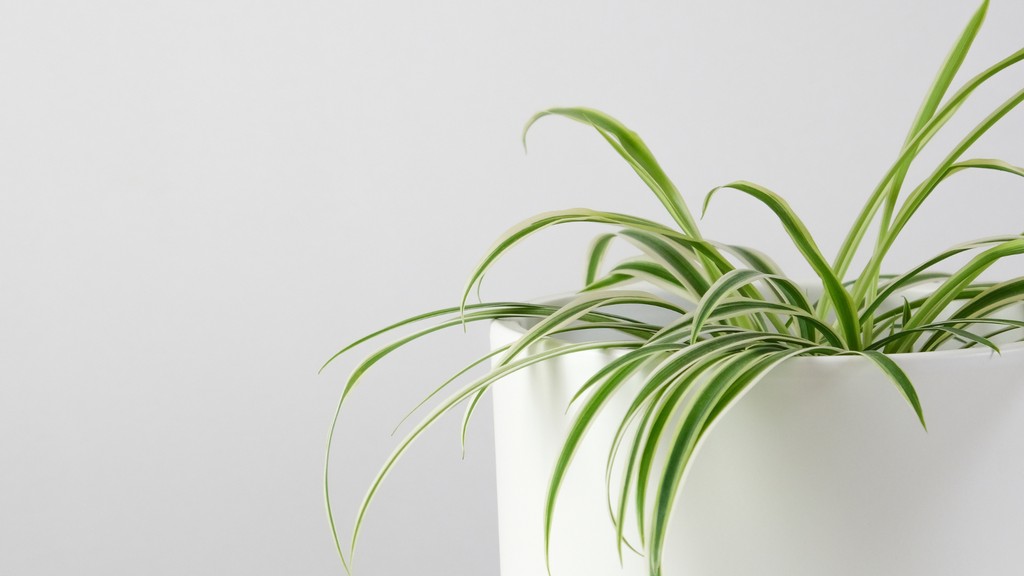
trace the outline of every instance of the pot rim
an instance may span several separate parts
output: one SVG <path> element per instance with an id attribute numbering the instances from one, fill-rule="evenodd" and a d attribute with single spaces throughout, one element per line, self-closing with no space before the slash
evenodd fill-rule
<path id="1" fill-rule="evenodd" d="M 894 353 L 884 355 L 897 361 L 902 366 L 909 364 L 940 361 L 948 359 L 968 359 L 999 358 L 1005 356 L 1024 356 L 1024 341 L 998 345 L 1001 354 L 985 347 L 969 348 L 923 352 Z M 868 360 L 861 355 L 852 354 L 840 356 L 801 356 L 790 358 L 786 362 L 833 364 L 840 364 L 844 362 L 859 362 Z M 531 299 L 531 303 L 557 305 L 566 303 L 579 295 L 573 291 Z M 520 335 L 524 334 L 528 329 L 518 321 L 507 319 L 496 319 L 491 321 L 492 325 L 496 323 Z M 644 290 L 656 295 L 665 291 L 645 287 Z M 543 339 L 554 339 L 549 336 Z M 801 286 L 807 284 L 800 281 Z"/>

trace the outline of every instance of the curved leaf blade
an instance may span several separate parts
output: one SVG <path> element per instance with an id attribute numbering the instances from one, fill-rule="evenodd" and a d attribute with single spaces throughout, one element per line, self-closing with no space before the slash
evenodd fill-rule
<path id="1" fill-rule="evenodd" d="M 540 118 L 550 115 L 559 115 L 594 127 L 630 165 L 640 177 L 651 189 L 683 231 L 697 239 L 701 237 L 697 226 L 679 192 L 658 163 L 649 149 L 636 133 L 614 118 L 597 110 L 579 107 L 560 108 L 556 107 L 538 112 L 527 123 L 523 131 L 524 147 L 526 135 L 532 125 Z"/>
<path id="2" fill-rule="evenodd" d="M 778 217 L 794 243 L 805 259 L 822 281 L 826 292 L 835 306 L 837 319 L 846 349 L 856 350 L 860 348 L 859 320 L 851 297 L 821 253 L 806 227 L 784 200 L 776 194 L 765 188 L 745 181 L 739 181 L 713 189 L 706 197 L 704 204 L 705 211 L 715 192 L 723 188 L 732 188 L 752 196 L 768 206 Z"/>

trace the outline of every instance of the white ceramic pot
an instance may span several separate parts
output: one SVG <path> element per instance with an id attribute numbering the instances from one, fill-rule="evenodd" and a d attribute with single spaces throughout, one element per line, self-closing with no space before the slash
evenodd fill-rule
<path id="1" fill-rule="evenodd" d="M 1024 345 L 1005 345 L 1001 357 L 984 348 L 892 356 L 916 386 L 928 425 L 927 433 L 889 380 L 864 358 L 794 358 L 775 369 L 721 417 L 696 456 L 672 514 L 663 564 L 663 576 L 855 576 L 1024 575 Z M 501 576 L 537 576 L 546 574 L 543 550 L 543 509 L 548 481 L 573 413 L 564 414 L 570 398 L 587 377 L 622 352 L 590 351 L 532 367 L 509 376 L 494 387 L 494 404 Z M 612 400 L 588 434 L 561 490 L 553 524 L 551 568 L 552 576 L 646 576 L 646 561 L 628 550 L 620 569 L 604 487 L 604 467 L 610 440 L 630 399 L 629 388 Z M 505 345 L 522 334 L 524 327 L 505 321 L 492 323 L 491 346 Z"/>

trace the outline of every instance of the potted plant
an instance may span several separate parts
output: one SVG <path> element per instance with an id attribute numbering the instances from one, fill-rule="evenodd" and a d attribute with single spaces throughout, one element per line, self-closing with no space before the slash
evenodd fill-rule
<path id="1" fill-rule="evenodd" d="M 464 404 L 463 433 L 482 395 L 494 386 L 499 467 L 519 476 L 498 486 L 504 576 L 548 571 L 559 574 L 619 573 L 619 561 L 638 574 L 711 573 L 716 561 L 724 573 L 881 573 L 879 565 L 898 573 L 964 573 L 952 561 L 929 566 L 919 558 L 929 548 L 967 558 L 954 540 L 996 562 L 985 573 L 1024 566 L 1013 544 L 988 550 L 999 535 L 1024 536 L 1024 521 L 1004 519 L 1024 510 L 1024 499 L 1009 494 L 1023 463 L 1005 457 L 1006 423 L 1024 420 L 1018 389 L 1024 382 L 1024 346 L 1015 343 L 1024 322 L 1010 312 L 1024 300 L 1024 277 L 993 284 L 977 280 L 997 260 L 1024 252 L 1024 236 L 1002 235 L 953 246 L 906 272 L 883 275 L 883 263 L 894 241 L 929 195 L 949 176 L 968 169 L 989 169 L 1024 176 L 1024 170 L 998 159 L 964 159 L 969 146 L 1024 99 L 1024 89 L 1014 94 L 965 136 L 923 181 L 910 188 L 905 181 L 911 163 L 970 95 L 988 79 L 1024 59 L 1024 48 L 988 68 L 945 97 L 984 19 L 988 0 L 977 10 L 944 61 L 913 122 L 898 157 L 869 196 L 835 258 L 827 260 L 800 219 L 777 193 L 743 180 L 715 188 L 704 198 L 704 211 L 718 194 L 730 189 L 751 196 L 771 210 L 818 278 L 813 286 L 794 283 L 764 253 L 704 239 L 686 203 L 639 136 L 607 114 L 586 108 L 552 108 L 529 120 L 555 114 L 591 127 L 626 160 L 667 209 L 672 226 L 617 213 L 580 209 L 544 213 L 519 224 L 501 236 L 471 273 L 460 305 L 409 318 L 355 341 L 328 361 L 369 340 L 424 321 L 436 322 L 399 338 L 363 359 L 343 386 L 335 424 L 348 395 L 371 367 L 401 346 L 436 331 L 479 321 L 492 322 L 492 351 L 443 383 L 428 398 L 443 393 L 472 368 L 490 361 L 490 372 L 461 386 L 425 416 L 386 462 L 358 510 L 349 550 L 343 551 L 327 498 L 332 531 L 346 571 L 367 508 L 385 475 L 413 440 L 441 416 Z M 466 303 L 493 263 L 527 236 L 569 222 L 605 223 L 613 230 L 596 238 L 586 254 L 584 287 L 571 297 L 542 302 Z M 916 416 L 864 418 L 881 381 L 900 394 Z M 980 492 L 989 516 L 942 508 L 943 518 L 926 517 L 934 501 L 955 502 L 964 489 Z M 957 476 L 966 437 L 996 455 L 997 469 L 969 458 L 963 464 L 977 473 Z M 588 557 L 560 562 L 557 533 L 577 516 L 569 532 Z M 865 268 L 851 275 L 852 260 L 873 223 L 878 226 Z M 604 258 L 612 241 L 635 246 L 637 255 L 605 269 Z M 596 481 L 608 498 L 564 505 Z M 952 257 L 967 252 L 975 256 L 952 274 L 935 271 Z M 932 404 L 942 429 L 923 433 Z M 587 472 L 578 488 L 569 472 L 574 460 Z M 828 489 L 805 507 L 799 498 L 824 486 Z M 832 428 L 821 419 L 846 423 L 846 431 Z M 963 432 L 967 425 L 987 427 L 983 433 Z M 772 552 L 796 541 L 801 549 Z M 599 545 L 590 529 L 609 537 Z M 628 561 L 630 547 L 644 560 Z M 600 527 L 591 517 L 610 516 Z M 896 508 L 896 520 L 881 514 Z"/>

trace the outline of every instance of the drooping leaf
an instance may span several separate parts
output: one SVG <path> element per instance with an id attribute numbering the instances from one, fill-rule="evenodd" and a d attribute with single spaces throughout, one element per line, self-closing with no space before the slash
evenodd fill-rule
<path id="1" fill-rule="evenodd" d="M 954 163 L 948 167 L 941 177 L 940 181 L 945 179 L 952 175 L 961 171 L 973 168 L 978 169 L 985 169 L 1006 172 L 1020 176 L 1024 176 L 1024 168 L 1018 167 L 998 159 L 987 159 L 979 158 Z"/>
<path id="2" fill-rule="evenodd" d="M 497 309 L 485 309 L 454 319 L 445 321 L 405 336 L 377 350 L 365 358 L 356 366 L 345 385 L 342 395 L 342 402 L 371 367 L 391 353 L 405 345 L 422 337 L 447 328 L 473 322 L 507 318 L 547 318 L 558 311 L 558 307 L 543 305 L 520 304 L 516 307 L 504 306 Z M 597 312 L 591 310 L 575 319 L 620 320 L 631 321 L 623 317 Z"/>
<path id="3" fill-rule="evenodd" d="M 924 429 L 927 430 L 922 408 L 915 389 L 906 374 L 894 361 L 884 354 L 875 350 L 866 350 L 847 353 L 864 356 L 873 362 L 893 383 L 900 393 L 913 409 Z"/>
<path id="4" fill-rule="evenodd" d="M 681 314 L 686 313 L 682 309 L 649 293 L 630 291 L 607 291 L 581 294 L 574 299 L 543 319 L 532 327 L 518 340 L 514 343 L 499 361 L 498 365 L 508 363 L 529 346 L 553 332 L 567 326 L 601 307 L 629 304 L 642 305 L 665 309 Z"/>
<path id="5" fill-rule="evenodd" d="M 688 463 L 696 445 L 700 431 L 720 397 L 735 380 L 765 360 L 767 353 L 759 350 L 746 350 L 722 360 L 713 373 L 700 383 L 680 415 L 679 422 L 669 444 L 669 452 L 665 460 L 652 509 L 648 555 L 649 574 L 660 574 L 663 549 L 670 513 Z"/>
<path id="6" fill-rule="evenodd" d="M 627 456 L 617 501 L 617 512 L 613 518 L 615 522 L 617 550 L 621 566 L 623 562 L 622 546 L 624 542 L 629 546 L 625 539 L 623 534 L 626 521 L 626 513 L 629 500 L 630 488 L 633 484 L 644 440 L 648 432 L 655 405 L 664 391 L 660 390 L 644 403 L 649 404 L 649 408 L 643 411 Z M 614 454 L 610 454 L 606 475 L 606 484 L 610 481 Z"/>
<path id="7" fill-rule="evenodd" d="M 432 410 L 403 440 L 388 459 L 372 483 L 358 510 L 352 536 L 352 544 L 349 556 L 349 565 L 353 562 L 354 550 L 366 511 L 380 485 L 395 463 L 410 445 L 417 438 L 441 416 L 476 393 L 480 389 L 512 373 L 532 365 L 569 354 L 592 350 L 617 349 L 628 349 L 638 347 L 642 343 L 626 341 L 602 341 L 574 344 L 569 344 L 528 356 L 497 367 L 487 374 L 465 386 Z M 328 483 L 329 469 L 325 467 L 325 489 Z"/>
<path id="8" fill-rule="evenodd" d="M 525 304 L 514 302 L 497 302 L 482 304 L 472 304 L 462 307 L 454 307 L 437 310 L 411 317 L 385 327 L 361 338 L 344 347 L 330 358 L 320 369 L 318 373 L 323 371 L 331 362 L 346 352 L 361 344 L 384 334 L 417 322 L 450 314 L 458 313 L 462 310 L 468 310 L 489 309 L 493 310 L 508 309 L 522 309 Z"/>
<path id="9" fill-rule="evenodd" d="M 550 537 L 554 515 L 555 505 L 562 482 L 581 441 L 594 421 L 614 392 L 618 390 L 626 380 L 633 376 L 636 369 L 642 364 L 643 360 L 635 360 L 624 364 L 609 373 L 595 388 L 592 394 L 580 408 L 572 423 L 554 467 L 545 502 L 544 521 L 545 559 L 549 575 L 550 573 Z"/>
<path id="10" fill-rule="evenodd" d="M 690 301 L 696 302 L 697 298 L 673 275 L 661 265 L 641 257 L 620 262 L 610 270 L 606 276 L 593 282 L 584 288 L 581 292 L 587 292 L 620 286 L 633 281 L 645 281 L 671 293 Z"/>
<path id="11" fill-rule="evenodd" d="M 710 284 L 701 269 L 683 252 L 663 238 L 648 232 L 636 230 L 623 230 L 619 234 L 642 250 L 651 258 L 672 274 L 678 282 L 684 285 L 689 292 L 699 297 L 703 295 Z"/>
<path id="12" fill-rule="evenodd" d="M 599 276 L 602 263 L 608 248 L 616 236 L 613 234 L 603 234 L 596 237 L 592 242 L 588 250 L 584 279 L 584 286 L 590 286 Z"/>
<path id="13" fill-rule="evenodd" d="M 715 370 L 726 355 L 720 354 L 706 354 L 686 370 L 682 371 L 666 390 L 658 406 L 638 462 L 636 477 L 635 511 L 641 542 L 645 547 L 648 533 L 645 520 L 646 514 L 648 485 L 651 474 L 655 468 L 654 463 L 665 429 L 671 421 L 683 401 L 691 391 L 692 386 L 708 372 Z"/>
<path id="14" fill-rule="evenodd" d="M 431 399 L 460 377 L 482 363 L 507 350 L 510 345 L 506 345 L 497 348 L 479 358 L 465 367 L 443 383 L 423 399 L 399 421 L 392 433 L 394 435 L 404 422 Z M 464 453 L 465 432 L 463 429 L 463 451 Z"/>
<path id="15" fill-rule="evenodd" d="M 464 413 L 461 429 L 460 439 L 462 451 L 462 457 L 465 458 L 466 440 L 466 435 L 469 423 L 475 408 L 488 388 L 481 388 L 471 396 Z"/>
<path id="16" fill-rule="evenodd" d="M 464 308 L 474 286 L 478 285 L 486 273 L 500 258 L 515 246 L 533 234 L 556 225 L 578 222 L 587 222 L 613 225 L 658 234 L 681 245 L 698 251 L 704 259 L 715 259 L 717 252 L 706 242 L 688 237 L 684 234 L 652 221 L 628 215 L 577 208 L 578 209 L 549 212 L 527 219 L 508 230 L 490 247 L 471 273 L 463 292 L 462 303 Z M 718 254 L 715 262 L 728 266 L 728 262 Z"/>
<path id="17" fill-rule="evenodd" d="M 660 166 L 649 149 L 636 133 L 630 130 L 619 121 L 604 113 L 593 109 L 576 107 L 574 108 L 551 108 L 535 114 L 527 123 L 523 131 L 524 147 L 526 134 L 535 121 L 547 115 L 559 115 L 594 127 L 630 165 L 655 194 L 684 232 L 697 239 L 701 238 L 698 228 L 679 192 Z"/>

